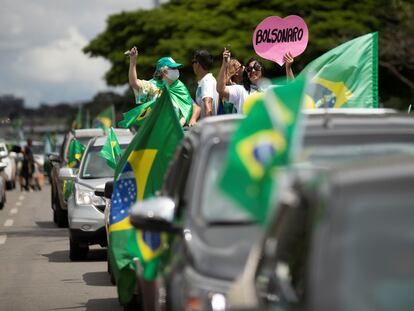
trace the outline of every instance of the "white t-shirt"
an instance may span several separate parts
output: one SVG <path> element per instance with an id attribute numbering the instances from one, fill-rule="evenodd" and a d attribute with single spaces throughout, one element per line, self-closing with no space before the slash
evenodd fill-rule
<path id="1" fill-rule="evenodd" d="M 216 89 L 216 80 L 212 74 L 208 73 L 199 81 L 198 82 L 198 86 L 196 92 L 196 103 L 201 109 L 200 119 L 205 117 L 205 109 L 203 101 L 204 98 L 208 97 L 212 98 L 213 107 L 213 115 L 217 115 L 218 101 L 219 96 Z"/>
<path id="2" fill-rule="evenodd" d="M 229 95 L 229 102 L 233 103 L 236 110 L 238 114 L 243 114 L 243 105 L 247 97 L 252 94 L 258 91 L 260 91 L 253 85 L 252 85 L 249 92 L 245 89 L 243 85 L 230 85 L 225 87 L 228 89 Z"/>

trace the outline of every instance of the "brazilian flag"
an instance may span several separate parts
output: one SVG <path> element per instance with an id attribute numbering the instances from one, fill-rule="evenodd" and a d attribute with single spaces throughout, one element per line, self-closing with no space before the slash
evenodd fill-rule
<path id="1" fill-rule="evenodd" d="M 128 128 L 134 125 L 138 126 L 142 125 L 144 121 L 150 114 L 157 99 L 153 99 L 130 110 L 125 113 L 123 113 L 123 120 L 122 120 L 118 123 L 119 127 L 124 128 Z"/>
<path id="2" fill-rule="evenodd" d="M 96 128 L 101 128 L 105 130 L 109 129 L 109 128 L 115 124 L 115 114 L 114 107 L 115 106 L 111 105 L 96 116 L 93 122 L 93 127 Z"/>
<path id="3" fill-rule="evenodd" d="M 307 87 L 305 102 L 305 108 L 319 108 L 323 107 L 332 108 L 378 108 L 378 33 L 375 32 L 358 37 L 343 44 L 327 52 L 306 66 L 299 76 L 307 76 L 311 83 Z"/>
<path id="4" fill-rule="evenodd" d="M 266 222 L 267 215 L 272 202 L 275 184 L 273 178 L 273 173 L 275 168 L 288 164 L 293 148 L 298 121 L 302 103 L 305 79 L 298 78 L 283 86 L 271 87 L 264 93 L 255 93 L 246 100 L 245 106 L 250 107 L 246 117 L 242 122 L 231 139 L 228 154 L 220 181 L 220 188 L 242 208 L 249 212 L 255 220 L 262 224 Z"/>
<path id="5" fill-rule="evenodd" d="M 79 169 L 81 159 L 86 147 L 82 144 L 76 139 L 73 139 L 70 144 L 69 146 L 67 167 L 71 168 L 75 170 Z M 65 181 L 63 185 L 64 198 L 67 200 L 72 192 L 73 188 L 73 181 Z"/>
<path id="6" fill-rule="evenodd" d="M 116 168 L 116 164 L 118 161 L 121 155 L 121 148 L 117 138 L 114 132 L 112 127 L 110 127 L 106 142 L 105 143 L 99 153 L 99 155 L 105 159 L 106 159 L 108 166 L 114 169 Z"/>
<path id="7" fill-rule="evenodd" d="M 121 157 L 115 171 L 115 181 L 110 214 L 109 237 L 109 253 L 112 270 L 116 280 L 120 303 L 127 303 L 131 300 L 135 285 L 135 273 L 136 267 L 133 261 L 134 256 L 139 258 L 144 270 L 144 278 L 150 280 L 155 278 L 160 257 L 167 244 L 166 236 L 162 234 L 138 231 L 133 228 L 129 220 L 128 211 L 133 204 L 146 198 L 154 196 L 156 191 L 160 190 L 167 168 L 181 139 L 184 135 L 173 107 L 170 92 L 166 85 L 161 95 L 154 104 L 152 112 L 135 136 Z"/>
<path id="8" fill-rule="evenodd" d="M 72 123 L 72 129 L 81 129 L 87 127 L 86 122 L 87 124 L 87 118 L 83 115 L 82 106 L 80 106 L 77 112 L 75 119 Z"/>
<path id="9" fill-rule="evenodd" d="M 176 114 L 179 118 L 184 117 L 187 125 L 192 115 L 192 99 L 185 85 L 178 79 L 168 87 L 171 99 L 172 105 Z M 142 125 L 144 121 L 151 113 L 158 98 L 155 98 L 130 110 L 123 114 L 123 120 L 120 121 L 118 125 L 123 128 L 128 128 L 133 125 Z M 153 79 L 150 81 L 154 83 L 157 88 L 163 89 L 166 84 L 164 81 L 160 82 Z"/>

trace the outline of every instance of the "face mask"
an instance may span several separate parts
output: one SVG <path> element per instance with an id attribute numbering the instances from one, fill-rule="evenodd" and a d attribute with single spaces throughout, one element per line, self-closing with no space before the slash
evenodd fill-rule
<path id="1" fill-rule="evenodd" d="M 168 78 L 170 80 L 174 81 L 178 79 L 180 74 L 179 71 L 180 70 L 174 69 L 168 69 L 167 71 L 166 78 Z"/>

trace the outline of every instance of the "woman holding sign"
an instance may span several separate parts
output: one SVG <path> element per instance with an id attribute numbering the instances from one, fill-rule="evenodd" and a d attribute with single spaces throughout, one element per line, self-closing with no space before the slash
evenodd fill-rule
<path id="1" fill-rule="evenodd" d="M 223 60 L 217 81 L 217 91 L 222 98 L 227 101 L 233 103 L 237 113 L 243 113 L 243 106 L 244 102 L 248 96 L 256 92 L 261 92 L 264 91 L 260 88 L 259 83 L 264 73 L 264 68 L 260 61 L 253 58 L 249 59 L 245 67 L 243 74 L 243 85 L 226 85 L 226 70 L 229 63 L 231 54 L 229 50 L 225 48 L 223 54 Z M 288 78 L 293 78 L 293 72 L 290 65 L 293 63 L 293 57 L 289 54 L 285 54 L 286 73 Z"/>

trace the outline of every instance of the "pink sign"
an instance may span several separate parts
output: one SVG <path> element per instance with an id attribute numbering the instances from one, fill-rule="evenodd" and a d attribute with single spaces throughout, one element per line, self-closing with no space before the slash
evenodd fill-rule
<path id="1" fill-rule="evenodd" d="M 301 54 L 306 48 L 308 41 L 308 29 L 306 24 L 301 17 L 295 15 L 291 15 L 284 18 L 273 16 L 268 17 L 261 22 L 256 28 L 253 35 L 253 45 L 256 53 L 263 58 L 274 61 L 282 66 L 284 62 L 283 58 L 285 54 L 289 52 L 295 57 Z"/>

